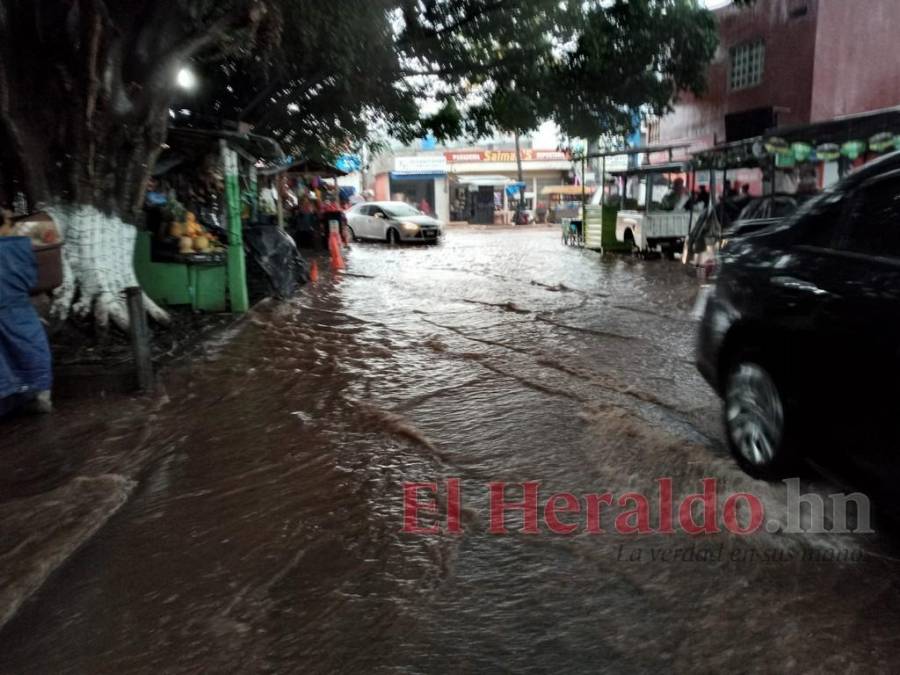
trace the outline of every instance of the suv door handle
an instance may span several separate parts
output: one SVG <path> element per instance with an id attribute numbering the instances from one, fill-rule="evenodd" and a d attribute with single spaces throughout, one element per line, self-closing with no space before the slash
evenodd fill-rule
<path id="1" fill-rule="evenodd" d="M 810 282 L 788 276 L 775 276 L 770 278 L 770 283 L 781 288 L 798 291 L 821 297 L 832 296 L 832 293 L 817 286 Z"/>

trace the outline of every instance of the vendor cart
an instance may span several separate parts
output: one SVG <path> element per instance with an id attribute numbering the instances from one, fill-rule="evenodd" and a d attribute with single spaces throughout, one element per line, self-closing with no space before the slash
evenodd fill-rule
<path id="1" fill-rule="evenodd" d="M 583 209 L 583 200 L 593 194 L 595 188 L 581 185 L 561 185 L 544 187 L 541 193 L 548 203 L 548 222 L 560 224 L 563 244 L 573 246 L 584 246 Z"/>

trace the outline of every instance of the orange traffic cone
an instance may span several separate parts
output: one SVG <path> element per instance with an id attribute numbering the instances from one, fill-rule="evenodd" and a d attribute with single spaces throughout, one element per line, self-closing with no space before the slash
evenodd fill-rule
<path id="1" fill-rule="evenodd" d="M 331 260 L 331 267 L 333 271 L 339 271 L 345 269 L 345 265 L 341 253 L 341 245 L 339 235 L 337 232 L 331 232 L 329 239 L 329 248 Z"/>
<path id="2" fill-rule="evenodd" d="M 317 260 L 313 260 L 310 269 L 310 281 L 315 284 L 319 278 L 319 273 Z"/>

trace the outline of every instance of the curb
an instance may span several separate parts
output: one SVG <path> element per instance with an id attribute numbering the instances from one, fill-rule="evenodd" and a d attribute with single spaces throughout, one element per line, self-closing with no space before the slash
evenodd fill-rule
<path id="1" fill-rule="evenodd" d="M 49 577 L 77 552 L 127 501 L 136 486 L 135 482 L 116 475 L 105 475 L 96 477 L 78 477 L 56 490 L 26 499 L 0 505 L 0 520 L 4 528 L 3 544 L 8 547 L 0 552 L 0 632 L 24 604 L 42 587 Z"/>

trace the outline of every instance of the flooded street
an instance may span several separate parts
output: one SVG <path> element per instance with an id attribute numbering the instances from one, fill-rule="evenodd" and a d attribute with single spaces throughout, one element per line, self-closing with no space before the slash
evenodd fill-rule
<path id="1" fill-rule="evenodd" d="M 676 496 L 702 491 L 702 478 L 718 478 L 720 493 L 749 492 L 763 501 L 768 519 L 784 519 L 786 486 L 751 480 L 735 466 L 721 440 L 720 402 L 693 366 L 695 281 L 675 262 L 612 258 L 561 246 L 557 230 L 451 230 L 442 245 L 428 248 L 357 244 L 347 256 L 348 273 L 337 280 L 328 273 L 289 303 L 267 306 L 207 356 L 165 373 L 166 400 L 147 407 L 147 419 L 119 421 L 147 426 L 133 450 L 154 454 L 131 500 L 0 634 L 0 669 L 3 673 L 384 672 L 627 672 L 703 670 L 889 671 L 899 663 L 900 567 L 892 552 L 897 534 L 787 534 L 763 529 L 753 535 L 617 534 L 606 520 L 602 535 L 585 532 L 520 534 L 521 514 L 509 512 L 506 536 L 489 533 L 488 483 L 539 481 L 542 500 L 553 493 L 644 493 L 654 502 L 659 478 L 672 478 Z M 460 479 L 462 533 L 426 536 L 402 532 L 404 483 L 437 482 L 440 524 L 448 511 L 444 481 Z M 655 551 L 691 548 L 716 555 L 661 560 Z M 842 562 L 803 559 L 836 551 L 853 557 Z M 808 489 L 826 495 L 838 489 L 817 478 Z M 510 487 L 507 501 L 521 501 L 522 489 Z M 583 524 L 584 514 L 562 517 Z"/>

